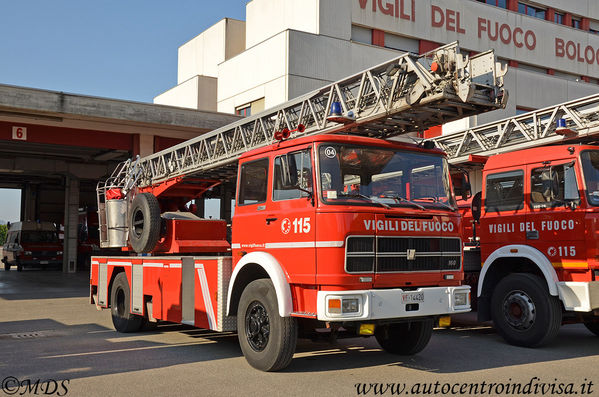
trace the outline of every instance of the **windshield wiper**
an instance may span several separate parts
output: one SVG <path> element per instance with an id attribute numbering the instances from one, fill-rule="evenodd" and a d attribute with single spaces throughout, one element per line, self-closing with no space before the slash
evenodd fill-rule
<path id="1" fill-rule="evenodd" d="M 385 203 L 383 203 L 374 199 L 373 198 L 357 192 L 353 192 L 350 194 L 343 193 L 344 196 L 349 197 L 356 197 L 365 199 L 375 204 L 378 204 L 386 208 L 391 208 L 390 206 Z"/>
<path id="2" fill-rule="evenodd" d="M 419 204 L 405 198 L 398 195 L 382 195 L 378 197 L 385 198 L 387 198 L 396 200 L 399 202 L 404 202 L 414 206 L 422 210 L 426 211 L 425 207 Z"/>
<path id="3" fill-rule="evenodd" d="M 439 198 L 435 197 L 419 197 L 418 200 L 422 199 L 424 200 L 429 199 L 435 204 L 441 205 L 442 206 L 452 211 L 454 211 L 457 209 L 440 201 Z"/>

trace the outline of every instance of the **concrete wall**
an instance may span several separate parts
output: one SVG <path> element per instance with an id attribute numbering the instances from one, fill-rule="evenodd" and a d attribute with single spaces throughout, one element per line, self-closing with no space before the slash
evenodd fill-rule
<path id="1" fill-rule="evenodd" d="M 315 34 L 319 34 L 319 0 L 287 0 L 283 1 L 261 0 L 253 0 L 246 5 L 246 48 L 250 48 L 288 29 L 303 31 Z"/>
<path id="2" fill-rule="evenodd" d="M 599 47 L 599 36 L 583 31 L 474 1 L 454 0 L 420 0 L 413 2 L 414 10 L 410 0 L 399 0 L 400 10 L 391 9 L 393 15 L 377 6 L 375 11 L 372 5 L 373 0 L 352 0 L 352 23 L 412 37 L 420 38 L 439 43 L 446 43 L 458 40 L 463 48 L 476 51 L 495 49 L 497 55 L 509 59 L 575 74 L 599 78 L 599 63 L 596 58 Z M 579 1 L 588 4 L 583 15 L 593 18 L 599 18 L 595 6 L 590 6 L 591 2 Z M 561 54 L 556 40 L 563 40 L 565 53 Z M 590 10 L 594 14 L 587 14 L 586 9 Z M 586 55 L 592 62 L 585 60 Z M 574 43 L 568 47 L 568 41 Z M 382 1 L 383 4 L 393 4 Z M 567 2 L 572 5 L 577 2 Z"/>
<path id="3" fill-rule="evenodd" d="M 289 30 L 282 32 L 219 66 L 218 105 L 218 112 L 234 112 L 235 108 L 261 98 L 265 98 L 265 108 L 271 107 L 323 86 L 353 73 L 357 73 L 377 63 L 381 63 L 401 54 L 392 50 L 309 33 Z M 287 55 L 273 57 L 273 53 Z"/>
<path id="4" fill-rule="evenodd" d="M 226 18 L 220 21 L 197 36 L 181 46 L 178 51 L 178 84 L 183 83 L 192 78 L 198 75 L 205 76 L 216 77 L 218 64 L 242 52 L 245 48 L 245 22 Z"/>
<path id="5" fill-rule="evenodd" d="M 188 80 L 159 95 L 154 98 L 154 103 L 158 104 L 182 107 L 208 111 L 217 111 L 217 106 L 216 102 L 217 94 L 217 78 L 205 76 L 194 76 Z"/>
<path id="6" fill-rule="evenodd" d="M 288 32 L 282 32 L 272 37 L 259 45 L 251 48 L 231 59 L 219 65 L 218 72 L 218 111 L 233 113 L 236 107 L 244 105 L 261 98 L 265 98 L 265 107 L 268 108 L 287 100 L 286 89 L 286 75 L 288 54 L 287 43 Z"/>

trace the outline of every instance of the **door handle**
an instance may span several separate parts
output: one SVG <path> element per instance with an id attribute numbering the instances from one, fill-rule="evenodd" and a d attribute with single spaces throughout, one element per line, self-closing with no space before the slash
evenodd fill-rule
<path id="1" fill-rule="evenodd" d="M 266 224 L 269 225 L 270 225 L 270 223 L 275 221 L 279 218 L 266 218 Z"/>
<path id="2" fill-rule="evenodd" d="M 526 234 L 526 239 L 539 239 L 539 232 L 536 230 L 532 230 L 534 231 L 527 231 Z"/>

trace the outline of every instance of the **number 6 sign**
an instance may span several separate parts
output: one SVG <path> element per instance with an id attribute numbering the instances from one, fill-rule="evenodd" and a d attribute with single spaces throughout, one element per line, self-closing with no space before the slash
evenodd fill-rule
<path id="1" fill-rule="evenodd" d="M 25 127 L 21 127 L 13 126 L 12 129 L 12 139 L 17 140 L 27 140 L 27 128 Z"/>

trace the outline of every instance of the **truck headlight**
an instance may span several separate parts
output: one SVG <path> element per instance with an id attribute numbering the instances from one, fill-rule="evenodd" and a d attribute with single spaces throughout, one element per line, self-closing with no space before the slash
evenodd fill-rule
<path id="1" fill-rule="evenodd" d="M 63 251 L 58 251 L 57 250 L 56 255 L 62 255 L 63 253 Z"/>
<path id="2" fill-rule="evenodd" d="M 359 315 L 361 312 L 361 306 L 362 298 L 355 296 L 348 297 L 340 296 L 332 296 L 327 298 L 327 308 L 328 314 L 333 315 L 355 314 Z"/>
<path id="3" fill-rule="evenodd" d="M 454 295 L 454 306 L 465 306 L 469 304 L 469 296 L 468 298 L 469 293 L 467 292 L 456 292 Z"/>
<path id="4" fill-rule="evenodd" d="M 29 256 L 33 255 L 32 254 L 32 251 L 24 251 L 24 253 L 22 254 Z"/>

